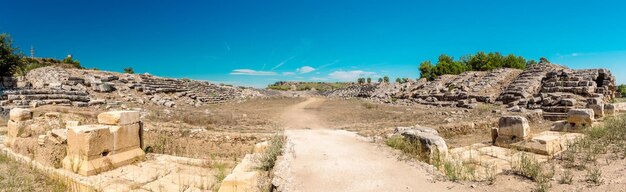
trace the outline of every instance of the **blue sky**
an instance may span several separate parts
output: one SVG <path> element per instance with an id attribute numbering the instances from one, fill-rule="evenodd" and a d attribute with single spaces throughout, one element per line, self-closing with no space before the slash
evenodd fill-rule
<path id="1" fill-rule="evenodd" d="M 0 0 L 0 31 L 11 34 L 16 44 L 27 54 L 31 46 L 35 47 L 36 56 L 61 58 L 70 53 L 86 67 L 95 67 L 103 70 L 120 71 L 126 67 L 133 67 L 135 71 L 170 77 L 184 77 L 232 84 L 262 87 L 279 80 L 312 81 L 349 81 L 361 76 L 419 77 L 418 64 L 425 60 L 435 60 L 442 52 L 457 57 L 479 51 L 497 51 L 505 54 L 512 53 L 536 60 L 543 56 L 554 62 L 574 68 L 610 68 L 620 83 L 626 83 L 626 3 L 622 1 L 487 1 L 483 0 L 461 1 L 369 1 L 365 0 L 339 1 L 316 0 L 282 1 L 155 1 L 143 0 L 121 1 L 68 1 Z"/>

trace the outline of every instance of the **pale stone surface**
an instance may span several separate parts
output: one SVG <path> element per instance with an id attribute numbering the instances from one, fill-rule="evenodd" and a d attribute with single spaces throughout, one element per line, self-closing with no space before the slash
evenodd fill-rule
<path id="1" fill-rule="evenodd" d="M 27 120 L 32 119 L 32 111 L 28 109 L 19 108 L 15 108 L 11 110 L 9 114 L 10 120 L 17 121 L 23 121 Z"/>
<path id="2" fill-rule="evenodd" d="M 140 147 L 141 140 L 140 135 L 141 125 L 139 122 L 132 124 L 125 124 L 117 126 L 109 125 L 87 125 L 70 127 L 67 132 L 67 156 L 63 161 L 64 168 L 83 175 L 93 175 L 143 159 L 145 154 Z M 123 113 L 118 113 L 124 119 L 128 120 L 128 117 L 124 117 Z"/>
<path id="3" fill-rule="evenodd" d="M 20 121 L 9 120 L 7 123 L 7 135 L 10 137 L 21 137 L 23 138 L 31 136 L 32 132 L 30 129 L 30 125 L 32 124 L 32 120 Z"/>
<path id="4" fill-rule="evenodd" d="M 104 125 L 83 125 L 81 126 L 72 127 L 68 129 L 68 149 L 67 151 L 68 155 L 75 155 L 84 156 L 88 160 L 98 158 L 106 155 L 114 150 L 113 142 L 114 138 L 110 130 L 116 126 Z"/>
<path id="5" fill-rule="evenodd" d="M 67 141 L 67 129 L 54 129 L 50 131 L 50 135 L 49 140 L 50 140 L 56 143 L 61 144 L 66 143 Z"/>
<path id="6" fill-rule="evenodd" d="M 227 176 L 222 182 L 219 192 L 225 192 L 246 191 L 253 191 L 257 190 L 257 183 L 259 179 L 260 176 L 258 172 L 240 172 L 238 173 L 233 173 Z"/>
<path id="7" fill-rule="evenodd" d="M 600 118 L 604 117 L 604 104 L 590 104 L 589 103 L 588 108 L 591 108 L 594 112 L 594 117 L 596 118 Z"/>
<path id="8" fill-rule="evenodd" d="M 569 110 L 568 115 L 567 122 L 575 127 L 582 127 L 591 126 L 594 120 L 595 120 L 594 116 L 595 117 L 593 109 L 573 109 Z"/>
<path id="9" fill-rule="evenodd" d="M 138 123 L 140 120 L 140 113 L 137 111 L 112 111 L 108 112 L 102 113 L 98 115 L 98 121 L 100 124 L 111 125 L 124 125 Z"/>
<path id="10" fill-rule="evenodd" d="M 66 121 L 65 126 L 67 128 L 73 127 L 75 126 L 79 126 L 80 124 L 80 122 L 78 121 Z"/>
<path id="11" fill-rule="evenodd" d="M 517 116 L 504 116 L 499 119 L 498 137 L 506 137 L 512 140 L 522 140 L 528 137 L 530 131 L 530 127 L 528 121 L 525 117 Z"/>

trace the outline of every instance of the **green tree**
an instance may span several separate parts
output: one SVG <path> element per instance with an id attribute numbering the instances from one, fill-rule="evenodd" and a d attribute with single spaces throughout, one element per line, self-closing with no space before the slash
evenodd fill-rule
<path id="1" fill-rule="evenodd" d="M 23 65 L 22 60 L 22 54 L 20 53 L 18 48 L 13 48 L 13 41 L 8 34 L 2 33 L 4 34 L 0 34 L 0 76 L 12 76 L 17 69 L 22 65 Z"/>
<path id="2" fill-rule="evenodd" d="M 546 64 L 551 62 L 549 61 L 548 60 L 548 59 L 544 57 L 541 57 L 540 60 L 539 64 Z"/>
<path id="3" fill-rule="evenodd" d="M 359 84 L 364 84 L 365 82 L 365 78 L 358 78 L 357 81 Z"/>
<path id="4" fill-rule="evenodd" d="M 419 68 L 420 74 L 420 78 L 425 78 L 429 80 L 433 80 L 434 78 L 433 70 L 433 66 L 431 62 L 429 61 L 425 61 L 421 63 Z"/>
<path id="5" fill-rule="evenodd" d="M 618 86 L 618 90 L 620 94 L 621 97 L 626 97 L 626 84 L 622 84 Z"/>
<path id="6" fill-rule="evenodd" d="M 367 78 L 367 83 L 370 84 L 371 84 L 372 80 L 372 78 L 370 77 Z"/>
<path id="7" fill-rule="evenodd" d="M 133 68 L 131 67 L 126 68 L 122 69 L 124 70 L 124 73 L 130 74 L 134 74 L 135 73 Z"/>
<path id="8" fill-rule="evenodd" d="M 398 83 L 402 83 L 402 82 L 401 78 L 396 78 L 395 82 Z"/>
<path id="9" fill-rule="evenodd" d="M 384 84 L 385 83 L 389 83 L 389 77 L 388 76 L 384 76 L 383 79 Z"/>
<path id="10" fill-rule="evenodd" d="M 378 78 L 378 83 L 382 83 L 383 82 L 383 78 Z"/>
<path id="11" fill-rule="evenodd" d="M 67 57 L 61 62 L 65 63 L 72 64 L 74 67 L 79 69 L 83 69 L 83 68 L 78 60 L 75 60 L 71 57 Z"/>

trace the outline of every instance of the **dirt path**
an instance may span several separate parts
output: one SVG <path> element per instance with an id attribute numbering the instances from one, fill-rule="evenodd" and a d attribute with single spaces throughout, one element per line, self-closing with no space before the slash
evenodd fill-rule
<path id="1" fill-rule="evenodd" d="M 279 171 L 277 176 L 285 180 L 284 184 L 290 186 L 282 186 L 285 191 L 449 191 L 443 183 L 433 183 L 427 171 L 397 160 L 391 153 L 385 153 L 381 147 L 369 142 L 364 138 L 354 133 L 341 130 L 326 129 L 323 122 L 307 110 L 315 110 L 315 106 L 323 104 L 324 100 L 319 98 L 311 98 L 303 102 L 288 108 L 282 116 L 286 124 L 286 134 L 289 140 L 288 146 L 292 154 L 285 154 L 287 160 L 281 162 L 283 167 L 287 166 L 288 171 Z"/>

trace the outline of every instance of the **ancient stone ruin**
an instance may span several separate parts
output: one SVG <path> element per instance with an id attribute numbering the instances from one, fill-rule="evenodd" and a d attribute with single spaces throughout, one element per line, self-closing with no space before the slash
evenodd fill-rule
<path id="1" fill-rule="evenodd" d="M 63 167 L 74 172 L 84 175 L 92 175 L 106 171 L 114 168 L 123 166 L 142 159 L 145 154 L 141 147 L 141 138 L 142 124 L 139 119 L 139 112 L 135 111 L 113 111 L 102 113 L 98 116 L 99 125 L 85 125 L 69 127 L 67 131 L 67 156 L 63 160 Z"/>
<path id="2" fill-rule="evenodd" d="M 178 105 L 191 106 L 197 106 L 242 100 L 263 95 L 260 91 L 252 88 L 238 87 L 214 84 L 209 82 L 184 79 L 163 78 L 147 74 L 123 74 L 111 72 L 53 67 L 45 67 L 32 70 L 26 76 L 17 78 L 3 78 L 0 96 L 0 106 L 25 108 L 46 105 L 50 105 L 84 107 L 105 104 L 114 105 L 119 102 L 133 102 L 143 104 L 149 102 L 159 106 L 174 107 Z"/>
<path id="3" fill-rule="evenodd" d="M 377 102 L 409 105 L 414 104 L 431 105 L 441 107 L 475 108 L 479 103 L 502 104 L 507 106 L 508 111 L 517 112 L 540 109 L 544 118 L 550 120 L 566 120 L 569 109 L 580 108 L 590 108 L 594 110 L 597 117 L 603 116 L 607 103 L 615 97 L 616 90 L 615 78 L 608 69 L 595 69 L 575 70 L 559 65 L 548 63 L 542 63 L 530 66 L 524 71 L 513 69 L 497 69 L 490 71 L 473 71 L 465 72 L 459 75 L 443 75 L 432 81 L 421 80 L 417 81 L 411 81 L 401 84 L 394 84 L 384 83 L 360 85 L 356 84 L 347 88 L 322 93 L 327 96 L 344 98 L 357 97 L 366 98 Z"/>

